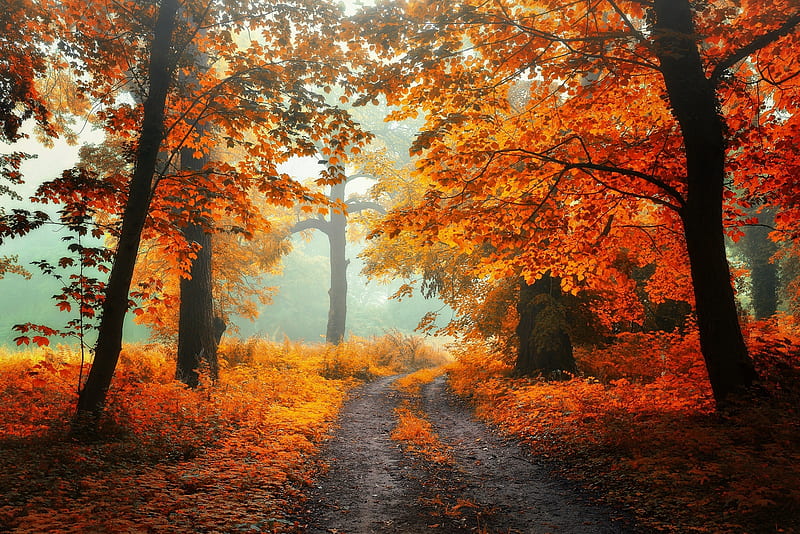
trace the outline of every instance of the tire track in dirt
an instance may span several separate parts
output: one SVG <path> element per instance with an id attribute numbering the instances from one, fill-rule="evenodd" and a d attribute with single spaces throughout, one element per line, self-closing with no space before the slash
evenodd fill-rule
<path id="1" fill-rule="evenodd" d="M 322 457 L 331 467 L 318 481 L 309 496 L 306 533 L 363 534 L 389 532 L 414 534 L 429 533 L 455 534 L 467 532 L 545 534 L 620 534 L 634 531 L 620 522 L 612 521 L 610 511 L 591 503 L 575 484 L 552 477 L 547 466 L 531 457 L 516 444 L 500 437 L 474 418 L 468 408 L 446 389 L 443 376 L 422 387 L 420 404 L 444 444 L 450 447 L 455 461 L 453 465 L 431 463 L 419 456 L 404 454 L 400 445 L 389 437 L 397 422 L 394 410 L 404 396 L 392 388 L 393 376 L 367 384 L 356 390 L 343 409 L 335 435 L 326 446 Z"/>
<path id="2" fill-rule="evenodd" d="M 463 507 L 465 517 L 471 511 L 473 531 L 500 533 L 515 532 L 535 534 L 545 533 L 605 534 L 634 532 L 622 522 L 613 520 L 611 511 L 590 502 L 585 494 L 575 484 L 553 476 L 549 467 L 522 449 L 517 443 L 499 436 L 483 423 L 475 419 L 468 407 L 446 388 L 445 377 L 440 377 L 430 383 L 423 385 L 421 392 L 421 406 L 442 441 L 450 447 L 455 460 L 455 468 L 451 469 L 449 487 L 464 501 L 475 504 L 476 508 Z"/>
<path id="3" fill-rule="evenodd" d="M 309 497 L 310 517 L 307 533 L 342 533 L 357 534 L 375 532 L 424 532 L 427 528 L 417 498 L 420 493 L 420 473 L 403 454 L 399 445 L 388 437 L 397 422 L 394 411 L 398 403 L 399 394 L 389 386 L 395 377 L 387 377 L 365 385 L 357 390 L 343 408 L 335 435 L 327 445 L 322 457 L 330 467 L 319 481 Z"/>

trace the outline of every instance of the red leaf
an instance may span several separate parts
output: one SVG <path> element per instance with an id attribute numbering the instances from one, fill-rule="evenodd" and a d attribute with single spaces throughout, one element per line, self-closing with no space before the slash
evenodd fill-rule
<path id="1" fill-rule="evenodd" d="M 49 339 L 45 337 L 41 336 L 34 336 L 33 338 L 33 342 L 37 344 L 39 346 L 48 346 L 49 344 Z"/>

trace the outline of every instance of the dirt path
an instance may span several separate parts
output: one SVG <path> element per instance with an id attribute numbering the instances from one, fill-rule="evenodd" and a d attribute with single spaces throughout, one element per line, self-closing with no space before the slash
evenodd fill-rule
<path id="1" fill-rule="evenodd" d="M 374 532 L 421 533 L 453 533 L 472 532 L 544 534 L 568 533 L 583 534 L 633 532 L 621 522 L 612 521 L 610 511 L 594 505 L 573 484 L 551 477 L 548 467 L 532 458 L 515 444 L 499 437 L 486 426 L 472 417 L 468 408 L 446 390 L 443 377 L 424 386 L 421 393 L 421 407 L 444 443 L 450 447 L 454 461 L 452 465 L 434 463 L 404 453 L 400 445 L 388 437 L 396 423 L 394 410 L 403 396 L 391 387 L 392 378 L 386 378 L 366 385 L 356 391 L 343 410 L 335 436 L 328 444 L 323 458 L 331 465 L 310 496 L 307 533 L 367 534 Z"/>

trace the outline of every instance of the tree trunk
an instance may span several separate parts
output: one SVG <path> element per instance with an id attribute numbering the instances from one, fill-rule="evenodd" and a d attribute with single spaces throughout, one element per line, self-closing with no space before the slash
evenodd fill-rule
<path id="1" fill-rule="evenodd" d="M 329 310 L 326 337 L 326 343 L 337 345 L 343 341 L 346 327 L 347 303 L 347 269 L 350 261 L 346 258 L 346 227 L 347 223 L 345 213 L 332 213 L 327 233 L 330 247 L 330 267 Z M 345 192 L 346 182 L 332 186 L 330 197 L 332 201 L 343 200 Z"/>
<path id="2" fill-rule="evenodd" d="M 176 378 L 191 387 L 196 387 L 199 382 L 198 370 L 202 362 L 207 365 L 212 380 L 218 379 L 217 340 L 217 330 L 213 308 L 212 285 L 212 237 L 201 225 L 191 224 L 183 229 L 183 233 L 189 243 L 198 243 L 201 247 L 192 265 L 190 279 L 183 278 L 180 282 L 180 296 L 178 347 L 176 373 Z"/>
<path id="3" fill-rule="evenodd" d="M 778 274 L 776 264 L 770 261 L 778 249 L 777 244 L 769 238 L 770 226 L 774 225 L 774 211 L 766 210 L 759 215 L 759 222 L 766 226 L 755 226 L 746 228 L 742 244 L 750 270 L 752 303 L 755 319 L 765 319 L 774 315 L 777 311 L 778 297 Z"/>
<path id="4" fill-rule="evenodd" d="M 565 376 L 565 372 L 574 374 L 577 370 L 570 338 L 565 329 L 564 315 L 559 301 L 561 296 L 560 281 L 548 273 L 531 285 L 521 279 L 517 309 L 519 316 L 519 322 L 516 331 L 519 342 L 519 348 L 514 373 L 522 376 L 541 375 L 551 378 L 560 378 Z"/>
<path id="5" fill-rule="evenodd" d="M 195 219 L 211 217 L 204 209 L 206 199 L 201 188 L 188 185 L 196 198 L 187 204 L 190 221 L 195 220 L 182 229 L 182 233 L 188 244 L 200 245 L 197 256 L 192 262 L 189 278 L 180 278 L 180 295 L 176 378 L 194 389 L 199 383 L 199 369 L 202 363 L 206 365 L 212 381 L 216 381 L 218 377 L 217 349 L 221 332 L 217 335 L 220 326 L 214 313 L 212 260 L 213 256 L 212 235 Z M 189 172 L 190 176 L 201 177 L 207 161 L 205 153 L 195 158 L 195 148 L 182 148 L 180 154 L 181 169 Z M 198 86 L 196 72 L 208 70 L 208 57 L 192 46 L 186 51 L 194 57 L 195 70 L 179 81 L 182 86 L 191 88 L 200 93 L 203 89 Z M 198 135 L 202 136 L 206 133 L 207 125 L 197 123 L 193 126 Z"/>
<path id="6" fill-rule="evenodd" d="M 144 104 L 142 129 L 140 135 L 135 169 L 130 183 L 127 204 L 122 216 L 122 224 L 119 240 L 106 291 L 93 364 L 79 396 L 76 418 L 73 424 L 73 431 L 77 434 L 93 434 L 104 405 L 121 349 L 124 318 L 129 304 L 129 292 L 142 231 L 150 205 L 152 181 L 163 136 L 165 104 L 172 79 L 174 62 L 170 55 L 170 46 L 178 8 L 178 0 L 163 0 L 159 9 L 150 55 L 149 78 L 150 84 L 148 97 Z"/>
<path id="7" fill-rule="evenodd" d="M 681 211 L 694 289 L 701 348 L 716 401 L 719 406 L 745 391 L 756 377 L 740 328 L 725 248 L 722 215 L 726 144 L 723 123 L 718 111 L 719 105 L 714 87 L 706 77 L 695 39 L 691 8 L 688 0 L 655 0 L 657 53 L 673 113 L 680 124 L 685 145 L 688 187 L 685 205 Z"/>

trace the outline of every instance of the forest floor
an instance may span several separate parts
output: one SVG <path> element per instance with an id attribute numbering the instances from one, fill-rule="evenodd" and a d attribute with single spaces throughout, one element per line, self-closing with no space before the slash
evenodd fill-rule
<path id="1" fill-rule="evenodd" d="M 573 483 L 557 477 L 545 460 L 533 457 L 514 442 L 502 437 L 491 428 L 474 418 L 471 408 L 447 389 L 444 377 L 440 377 L 411 389 L 393 387 L 394 377 L 383 378 L 359 387 L 343 408 L 336 431 L 323 453 L 328 469 L 315 484 L 308 499 L 307 533 L 431 532 L 532 533 L 610 533 L 633 532 L 631 525 L 617 513 L 594 502 L 589 495 Z M 428 445 L 398 439 L 398 415 L 405 412 L 428 429 Z"/>
<path id="2" fill-rule="evenodd" d="M 23 534 L 147 533 L 196 534 L 251 532 L 330 534 L 383 532 L 426 533 L 549 533 L 646 532 L 738 534 L 800 533 L 800 330 L 780 330 L 749 336 L 762 390 L 724 413 L 716 412 L 695 335 L 631 333 L 608 347 L 575 351 L 582 375 L 562 382 L 510 376 L 508 361 L 479 351 L 464 352 L 451 363 L 434 354 L 424 360 L 426 368 L 401 376 L 410 366 L 391 337 L 350 341 L 335 347 L 251 340 L 223 346 L 220 381 L 191 390 L 174 380 L 174 359 L 167 345 L 125 347 L 96 440 L 75 442 L 68 434 L 81 367 L 78 355 L 63 347 L 0 356 L 0 532 Z M 655 363 L 641 354 L 661 355 Z"/>

